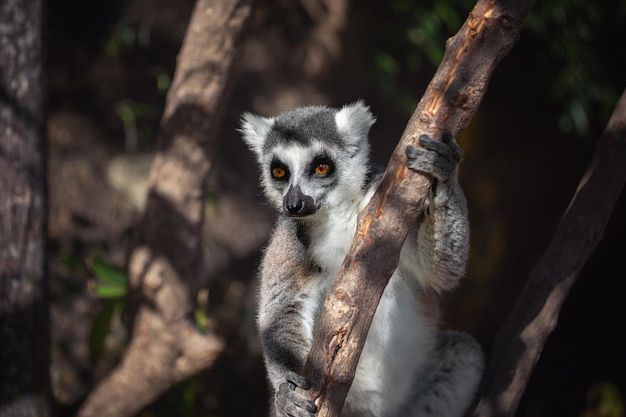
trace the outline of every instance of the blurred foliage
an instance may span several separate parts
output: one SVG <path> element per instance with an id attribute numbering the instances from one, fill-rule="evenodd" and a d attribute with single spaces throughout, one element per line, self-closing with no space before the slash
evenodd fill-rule
<path id="1" fill-rule="evenodd" d="M 606 381 L 605 381 L 594 384 L 589 390 L 587 396 L 587 406 L 581 414 L 581 417 L 624 417 L 624 399 L 621 397 L 619 389 L 613 383 Z"/>
<path id="2" fill-rule="evenodd" d="M 90 283 L 93 291 L 96 296 L 105 300 L 103 307 L 95 317 L 90 331 L 88 344 L 90 356 L 92 363 L 96 363 L 102 356 L 105 349 L 106 338 L 109 333 L 112 324 L 114 320 L 120 320 L 126 305 L 127 285 L 127 275 L 124 269 L 111 265 L 102 260 L 99 256 L 91 256 L 86 259 L 87 269 L 94 275 L 95 280 Z"/>
<path id="3" fill-rule="evenodd" d="M 126 19 L 121 19 L 110 33 L 103 46 L 105 54 L 111 56 L 118 56 L 125 53 L 133 53 L 138 49 L 144 49 L 149 47 L 151 40 L 149 27 L 145 24 L 134 28 Z"/>
<path id="4" fill-rule="evenodd" d="M 165 95 L 167 92 L 170 86 L 171 82 L 171 78 L 169 74 L 165 72 L 163 72 L 158 75 L 156 80 L 157 84 L 157 90 L 161 95 Z"/>
<path id="5" fill-rule="evenodd" d="M 127 152 L 133 152 L 137 150 L 139 138 L 138 127 L 138 120 L 143 117 L 147 117 L 148 113 L 148 104 L 144 102 L 138 102 L 131 100 L 125 100 L 116 104 L 116 113 L 121 120 L 124 126 L 125 138 L 125 146 Z"/>
<path id="6" fill-rule="evenodd" d="M 539 71 L 546 74 L 546 88 L 552 100 L 562 104 L 563 111 L 559 119 L 559 127 L 565 131 L 572 131 L 580 135 L 586 135 L 590 123 L 590 119 L 596 110 L 603 120 L 607 120 L 624 86 L 624 61 L 623 51 L 615 50 L 615 40 L 621 38 L 620 30 L 626 25 L 626 2 L 589 2 L 582 0 L 568 0 L 562 1 L 550 0 L 546 2 L 537 2 L 526 22 L 526 30 L 538 39 L 539 44 L 545 45 L 538 53 Z"/>
<path id="7" fill-rule="evenodd" d="M 126 296 L 127 292 L 127 278 L 125 270 L 108 264 L 98 257 L 91 257 L 87 259 L 89 268 L 95 276 L 94 290 L 96 295 L 101 298 L 110 299 L 120 299 Z"/>
<path id="8" fill-rule="evenodd" d="M 196 326 L 201 332 L 207 332 L 209 325 L 209 318 L 207 313 L 209 305 L 209 291 L 205 288 L 201 288 L 198 293 L 196 303 L 196 309 L 194 314 Z"/>
<path id="9" fill-rule="evenodd" d="M 152 39 L 152 27 L 146 23 L 131 23 L 123 17 L 110 31 L 102 45 L 102 51 L 104 55 L 122 61 L 129 71 L 139 75 L 142 79 L 152 83 L 151 94 L 129 91 L 114 104 L 114 111 L 122 122 L 124 129 L 124 140 L 126 152 L 137 152 L 140 142 L 151 143 L 154 138 L 154 119 L 159 117 L 161 110 L 160 106 L 155 109 L 154 96 L 159 97 L 157 103 L 161 103 L 162 97 L 166 95 L 171 83 L 171 76 L 168 69 L 158 64 L 145 67 L 145 61 L 155 56 L 155 51 L 160 47 Z M 136 72 L 132 70 L 140 65 L 143 70 Z"/>
<path id="10" fill-rule="evenodd" d="M 162 410 L 167 410 L 168 415 L 174 415 L 182 417 L 192 417 L 198 415 L 209 417 L 217 416 L 214 414 L 206 414 L 208 410 L 215 408 L 217 399 L 207 392 L 205 380 L 202 376 L 197 375 L 181 383 L 167 392 L 140 414 L 140 417 L 154 417 L 162 415 Z"/>
<path id="11" fill-rule="evenodd" d="M 620 28 L 626 27 L 626 2 L 571 0 L 547 0 L 536 3 L 525 23 L 522 39 L 531 43 L 533 61 L 527 66 L 536 74 L 543 74 L 539 79 L 541 89 L 548 92 L 548 97 L 561 111 L 558 122 L 562 130 L 584 136 L 588 133 L 591 118 L 597 117 L 605 124 L 625 84 L 626 59 L 622 51 L 615 48 L 615 40 L 623 38 L 620 34 Z M 418 71 L 431 70 L 437 66 L 443 57 L 445 40 L 458 31 L 475 3 L 473 0 L 429 0 L 418 2 L 407 0 L 392 0 L 387 8 L 381 10 L 379 26 L 368 65 L 371 74 L 380 90 L 384 94 L 401 109 L 409 113 L 413 111 L 419 97 L 406 88 L 405 81 Z"/>
<path id="12" fill-rule="evenodd" d="M 474 3 L 472 0 L 453 1 L 449 0 L 427 0 L 423 2 L 416 2 L 408 0 L 393 0 L 388 2 L 388 6 L 380 10 L 376 37 L 370 40 L 373 44 L 372 55 L 366 64 L 380 91 L 401 110 L 409 114 L 413 112 L 419 97 L 404 85 L 407 80 L 415 77 L 415 73 L 427 69 L 433 70 L 443 58 L 445 39 L 458 30 Z"/>
<path id="13" fill-rule="evenodd" d="M 115 300 L 106 300 L 105 304 L 101 311 L 95 316 L 91 329 L 88 342 L 90 358 L 93 363 L 97 363 L 104 351 L 106 338 L 109 332 L 112 323 L 114 319 L 118 319 L 121 315 L 125 304 L 120 299 Z"/>
<path id="14" fill-rule="evenodd" d="M 101 356 L 104 350 L 105 341 L 114 320 L 120 320 L 126 306 L 126 300 L 128 293 L 128 277 L 125 269 L 109 264 L 97 255 L 91 255 L 86 260 L 87 269 L 93 274 L 94 278 L 90 286 L 95 296 L 104 300 L 104 306 L 96 316 L 93 323 L 89 338 L 89 349 L 92 362 L 96 362 Z M 203 332 L 207 331 L 209 324 L 209 318 L 207 314 L 209 293 L 207 289 L 201 289 L 198 294 L 196 308 L 194 313 L 195 325 Z M 68 262 L 75 263 L 75 258 L 68 255 Z"/>
<path id="15" fill-rule="evenodd" d="M 80 271 L 84 269 L 84 265 L 81 259 L 72 252 L 66 249 L 59 249 L 56 255 L 65 267 L 67 267 L 70 274 L 76 274 Z"/>

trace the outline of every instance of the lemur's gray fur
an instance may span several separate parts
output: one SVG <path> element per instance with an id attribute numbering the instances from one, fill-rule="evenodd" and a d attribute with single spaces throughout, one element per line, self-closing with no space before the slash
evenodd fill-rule
<path id="1" fill-rule="evenodd" d="M 244 113 L 241 128 L 245 142 L 256 155 L 262 171 L 261 179 L 267 199 L 280 212 L 274 232 L 262 262 L 258 322 L 268 374 L 275 393 L 271 416 L 313 417 L 317 407 L 296 393 L 295 386 L 308 389 L 310 383 L 301 376 L 325 295 L 348 250 L 356 229 L 357 213 L 369 202 L 379 176 L 372 174 L 369 162 L 368 131 L 375 120 L 365 104 L 360 101 L 337 110 L 320 106 L 301 107 L 269 119 Z M 470 403 L 479 382 L 483 367 L 483 357 L 479 345 L 468 334 L 438 330 L 438 299 L 441 292 L 454 288 L 463 274 L 468 254 L 469 229 L 465 199 L 457 179 L 457 167 L 463 154 L 453 138 L 446 135 L 440 143 L 422 135 L 420 142 L 421 148 L 407 147 L 407 167 L 432 175 L 435 179 L 424 221 L 410 233 L 402 250 L 399 266 L 391 278 L 377 309 L 342 413 L 342 417 L 461 416 Z"/>

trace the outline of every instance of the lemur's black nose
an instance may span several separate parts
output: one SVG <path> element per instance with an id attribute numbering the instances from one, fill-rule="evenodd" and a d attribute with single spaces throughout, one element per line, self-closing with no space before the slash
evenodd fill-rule
<path id="1" fill-rule="evenodd" d="M 316 210 L 313 198 L 304 194 L 299 186 L 291 186 L 288 191 L 283 200 L 283 208 L 286 214 L 293 217 L 301 217 L 313 214 Z"/>
<path id="2" fill-rule="evenodd" d="M 299 201 L 291 202 L 287 202 L 286 204 L 286 208 L 289 214 L 295 215 L 296 214 L 301 211 L 304 205 L 302 201 L 301 200 Z"/>

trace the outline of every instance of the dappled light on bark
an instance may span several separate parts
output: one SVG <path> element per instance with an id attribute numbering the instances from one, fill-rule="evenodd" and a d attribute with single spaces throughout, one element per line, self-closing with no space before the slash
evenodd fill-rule
<path id="1" fill-rule="evenodd" d="M 224 348 L 223 343 L 209 328 L 206 335 L 195 327 L 192 319 L 197 291 L 206 283 L 201 234 L 203 229 L 206 180 L 217 141 L 216 133 L 220 124 L 224 103 L 230 92 L 232 65 L 238 54 L 240 40 L 251 14 L 253 1 L 199 0 L 196 4 L 181 51 L 175 76 L 167 98 L 157 145 L 157 151 L 149 177 L 149 193 L 145 211 L 136 231 L 136 242 L 129 259 L 130 317 L 134 324 L 131 341 L 121 364 L 94 389 L 79 412 L 79 416 L 120 417 L 134 415 L 172 386 L 209 367 Z"/>

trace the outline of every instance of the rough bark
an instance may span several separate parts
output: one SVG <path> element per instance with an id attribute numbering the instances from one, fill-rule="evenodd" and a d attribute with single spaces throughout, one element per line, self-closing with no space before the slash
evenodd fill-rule
<path id="1" fill-rule="evenodd" d="M 43 68 L 42 20 L 43 15 L 43 0 L 7 0 L 0 3 L 0 416 L 50 416 L 48 389 L 48 349 L 49 343 L 46 256 L 46 209 L 44 116 L 45 78 Z"/>
<path id="2" fill-rule="evenodd" d="M 121 417 L 134 415 L 171 386 L 210 366 L 223 349 L 223 342 L 213 333 L 203 334 L 191 323 L 197 291 L 207 282 L 201 247 L 201 238 L 206 179 L 217 140 L 216 136 L 226 98 L 230 91 L 233 62 L 238 54 L 239 43 L 252 11 L 253 0 L 198 0 L 183 43 L 173 83 L 168 94 L 157 145 L 157 153 L 150 172 L 150 190 L 144 215 L 137 229 L 137 242 L 129 258 L 129 280 L 132 314 L 134 325 L 132 339 L 121 364 L 95 388 L 80 411 L 78 416 Z"/>
<path id="3" fill-rule="evenodd" d="M 564 213 L 554 236 L 543 254 L 531 271 L 526 284 L 511 314 L 497 337 L 490 362 L 479 395 L 479 401 L 473 415 L 482 417 L 497 416 L 512 416 L 516 413 L 520 400 L 548 337 L 557 325 L 559 313 L 563 303 L 586 261 L 601 240 L 613 209 L 623 189 L 626 177 L 626 89 L 618 103 L 603 134 L 596 145 L 596 149 L 569 206 Z"/>
<path id="4" fill-rule="evenodd" d="M 381 183 L 367 207 L 360 213 L 355 239 L 324 304 L 321 322 L 316 327 L 312 349 L 307 361 L 305 373 L 313 385 L 309 391 L 302 393 L 318 403 L 320 417 L 338 416 L 343 406 L 374 312 L 386 285 L 398 263 L 400 250 L 410 228 L 418 219 L 432 180 L 407 169 L 405 151 L 407 145 L 419 146 L 416 139 L 423 133 L 436 138 L 446 131 L 455 135 L 467 125 L 483 96 L 489 79 L 496 65 L 508 52 L 519 35 L 522 23 L 534 1 L 494 0 L 479 0 L 460 31 L 447 42 L 444 59 L 410 120 L 391 158 Z"/>

